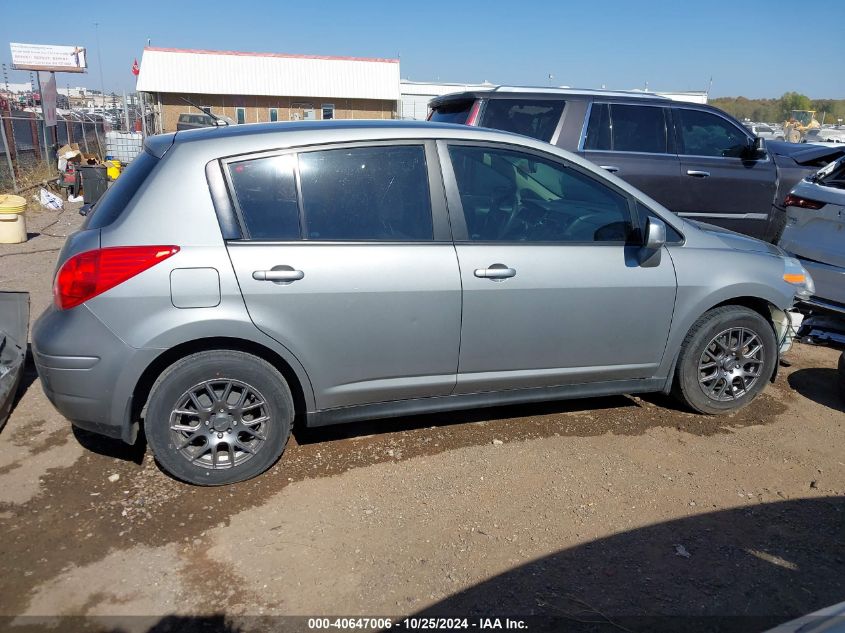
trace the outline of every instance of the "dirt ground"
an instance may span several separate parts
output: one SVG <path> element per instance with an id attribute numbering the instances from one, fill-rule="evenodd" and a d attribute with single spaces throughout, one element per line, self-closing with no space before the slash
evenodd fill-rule
<path id="1" fill-rule="evenodd" d="M 24 392 L 0 437 L 0 628 L 7 630 L 212 631 L 307 629 L 307 622 L 274 616 L 469 616 L 472 629 L 485 617 L 527 617 L 532 630 L 762 630 L 795 616 L 845 600 L 845 406 L 836 389 L 836 350 L 797 344 L 777 380 L 753 404 L 735 415 L 719 418 L 691 415 L 663 397 L 617 397 L 461 412 L 295 432 L 283 458 L 268 473 L 252 481 L 217 489 L 190 487 L 163 475 L 142 445 L 130 447 L 71 428 L 46 400 L 31 365 L 24 380 Z M 0 247 L 0 288 L 31 291 L 33 318 L 49 303 L 52 266 L 63 238 L 81 222 L 74 205 L 63 213 L 43 212 L 29 215 L 31 238 L 26 244 Z"/>

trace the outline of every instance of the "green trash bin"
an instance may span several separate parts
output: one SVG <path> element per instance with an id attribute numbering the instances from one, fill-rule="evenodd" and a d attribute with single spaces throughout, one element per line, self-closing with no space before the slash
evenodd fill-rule
<path id="1" fill-rule="evenodd" d="M 84 165 L 80 167 L 83 193 L 83 202 L 86 204 L 93 204 L 97 202 L 107 190 L 108 182 L 107 168 L 102 165 Z"/>

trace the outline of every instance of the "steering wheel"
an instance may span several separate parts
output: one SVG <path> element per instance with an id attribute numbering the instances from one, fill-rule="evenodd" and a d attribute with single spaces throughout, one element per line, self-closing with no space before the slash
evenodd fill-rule
<path id="1" fill-rule="evenodd" d="M 501 238 L 502 234 L 502 226 L 509 222 L 518 209 L 518 198 L 516 188 L 503 187 L 499 188 L 499 193 L 494 193 L 490 199 L 490 209 L 485 220 L 485 233 Z M 503 220 L 499 219 L 505 215 L 509 216 Z M 511 207 L 510 211 L 505 210 L 506 207 Z"/>
<path id="2" fill-rule="evenodd" d="M 531 229 L 538 227 L 544 224 L 549 217 L 549 211 L 541 204 L 542 200 L 521 196 L 521 200 L 502 228 L 500 234 L 500 238 L 507 238 L 513 230 L 518 230 L 518 235 L 512 237 L 524 239 L 529 233 Z"/>

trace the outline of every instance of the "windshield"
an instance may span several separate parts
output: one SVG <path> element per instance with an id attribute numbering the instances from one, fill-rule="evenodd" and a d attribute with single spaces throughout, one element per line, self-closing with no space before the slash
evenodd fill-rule
<path id="1" fill-rule="evenodd" d="M 802 125 L 806 125 L 810 123 L 813 117 L 813 112 L 809 111 L 793 110 L 791 116 L 792 119 L 802 124 Z"/>

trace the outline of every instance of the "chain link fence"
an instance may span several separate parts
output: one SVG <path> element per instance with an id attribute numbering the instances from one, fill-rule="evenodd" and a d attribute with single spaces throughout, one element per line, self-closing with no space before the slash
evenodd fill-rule
<path id="1" fill-rule="evenodd" d="M 56 128 L 46 127 L 40 113 L 26 110 L 0 110 L 0 191 L 21 191 L 58 175 L 56 151 L 64 145 L 77 144 L 81 152 L 94 155 L 101 161 L 115 145 L 124 142 L 129 133 L 143 134 L 145 130 L 153 130 L 152 114 L 148 112 L 148 121 L 142 121 L 143 106 L 139 105 L 106 115 L 81 111 L 72 111 L 59 114 Z M 132 156 L 121 150 L 119 160 L 129 162 Z"/>

